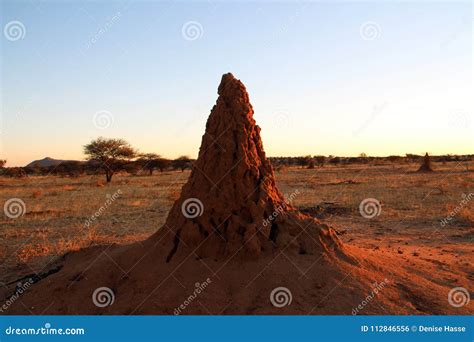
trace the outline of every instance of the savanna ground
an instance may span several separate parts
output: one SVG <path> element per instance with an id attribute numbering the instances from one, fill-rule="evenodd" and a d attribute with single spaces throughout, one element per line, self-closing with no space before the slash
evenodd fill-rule
<path id="1" fill-rule="evenodd" d="M 450 162 L 445 164 L 435 163 L 433 173 L 416 173 L 419 164 L 410 163 L 388 164 L 330 165 L 314 169 L 289 168 L 276 171 L 277 185 L 294 205 L 334 226 L 343 242 L 365 248 L 368 253 L 391 253 L 412 273 L 430 272 L 433 282 L 451 287 L 462 286 L 472 290 L 474 279 L 472 245 L 474 234 L 474 171 L 474 164 Z M 154 232 L 164 223 L 168 211 L 178 196 L 190 173 L 172 171 L 146 176 L 116 175 L 110 184 L 106 185 L 102 176 L 83 176 L 75 178 L 48 177 L 0 178 L 2 206 L 8 199 L 19 198 L 26 204 L 25 215 L 14 219 L 2 214 L 0 233 L 0 280 L 2 290 L 12 286 L 19 279 L 27 275 L 44 272 L 55 259 L 65 253 L 96 244 L 127 243 L 144 239 Z M 382 205 L 378 216 L 368 219 L 359 213 L 359 203 L 366 198 L 376 198 Z M 453 218 L 443 226 L 440 222 L 451 214 Z M 4 297 L 4 291 L 0 290 L 0 298 Z M 97 212 L 96 219 L 90 220 Z"/>

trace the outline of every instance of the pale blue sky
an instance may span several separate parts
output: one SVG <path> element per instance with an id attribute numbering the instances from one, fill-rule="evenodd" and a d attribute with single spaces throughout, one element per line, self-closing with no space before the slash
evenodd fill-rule
<path id="1" fill-rule="evenodd" d="M 288 2 L 238 1 L 231 3 L 212 1 L 193 2 L 135 1 L 2 1 L 1 16 L 2 146 L 0 157 L 10 160 L 8 165 L 21 165 L 46 156 L 61 159 L 83 159 L 82 146 L 97 136 L 123 137 L 143 152 L 155 152 L 171 158 L 186 154 L 196 158 L 208 114 L 217 97 L 216 90 L 222 74 L 230 71 L 247 86 L 268 155 L 357 155 L 362 152 L 372 155 L 416 153 L 474 153 L 474 124 L 472 100 L 472 31 L 473 15 L 471 2 L 327 2 Z M 26 30 L 23 39 L 12 40 L 4 28 L 12 21 L 20 21 Z M 105 129 L 98 128 L 93 116 L 100 111 L 108 111 L 114 122 Z M 198 40 L 183 34 L 183 25 L 191 21 L 200 23 Z M 375 28 L 374 36 L 362 29 L 371 25 Z"/>

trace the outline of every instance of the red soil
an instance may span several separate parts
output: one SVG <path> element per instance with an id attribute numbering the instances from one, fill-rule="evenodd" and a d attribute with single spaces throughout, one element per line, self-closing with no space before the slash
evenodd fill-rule
<path id="1" fill-rule="evenodd" d="M 253 111 L 244 85 L 230 74 L 225 74 L 219 87 L 219 97 L 208 119 L 198 158 L 188 181 L 183 187 L 180 198 L 173 205 L 165 225 L 145 241 L 131 245 L 96 247 L 65 255 L 56 265 L 60 271 L 45 276 L 28 289 L 7 312 L 11 314 L 304 314 L 396 314 L 460 314 L 469 312 L 468 307 L 454 308 L 446 301 L 449 288 L 434 283 L 423 275 L 405 270 L 395 255 L 368 254 L 357 248 L 343 245 L 332 228 L 299 212 L 288 203 L 276 187 L 272 168 L 263 151 L 259 128 L 253 118 Z M 114 302 L 107 307 L 98 307 L 92 300 L 94 290 L 106 286 L 113 292 Z M 285 287 L 293 299 L 286 306 L 276 307 L 269 297 L 276 287 Z"/>

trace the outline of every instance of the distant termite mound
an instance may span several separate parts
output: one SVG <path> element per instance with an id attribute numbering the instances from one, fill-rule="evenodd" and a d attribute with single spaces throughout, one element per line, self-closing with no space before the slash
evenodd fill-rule
<path id="1" fill-rule="evenodd" d="M 423 159 L 422 163 L 419 168 L 417 172 L 424 173 L 429 172 L 433 172 L 433 170 L 431 166 L 430 156 L 426 153 Z"/>

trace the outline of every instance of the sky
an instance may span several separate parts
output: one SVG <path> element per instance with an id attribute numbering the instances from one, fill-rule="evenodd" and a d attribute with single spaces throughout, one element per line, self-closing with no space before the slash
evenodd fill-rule
<path id="1" fill-rule="evenodd" d="M 437 154 L 474 154 L 473 77 L 473 11 L 471 2 L 353 2 L 187 1 L 74 1 L 2 0 L 1 5 L 1 136 L 0 159 L 8 159 L 7 166 L 20 166 L 47 156 L 58 159 L 84 159 L 83 146 L 98 136 L 124 138 L 142 152 L 153 152 L 168 158 L 175 158 L 181 155 L 197 156 L 206 120 L 217 97 L 217 88 L 223 73 L 231 72 L 247 86 L 267 156 L 331 155 L 354 156 L 364 153 L 374 156 L 432 153 Z"/>

